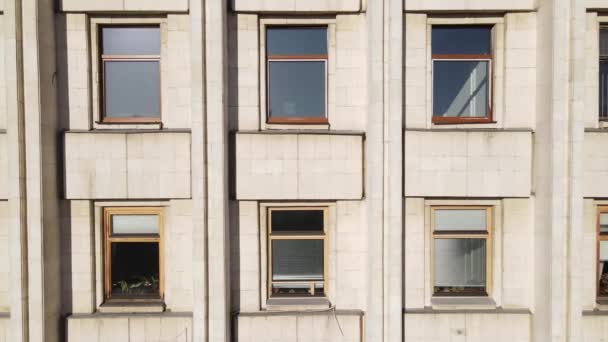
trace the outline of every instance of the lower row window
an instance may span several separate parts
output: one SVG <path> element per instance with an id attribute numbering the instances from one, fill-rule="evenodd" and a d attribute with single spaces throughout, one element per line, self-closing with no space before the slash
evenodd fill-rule
<path id="1" fill-rule="evenodd" d="M 434 283 L 433 296 L 488 296 L 489 281 L 488 283 L 490 253 L 491 207 L 432 207 L 434 265 L 433 270 Z"/>
<path id="2" fill-rule="evenodd" d="M 599 302 L 608 302 L 608 207 L 600 207 L 598 215 L 598 226 L 597 230 L 598 240 L 597 255 L 598 253 L 597 286 L 597 297 Z"/>
<path id="3" fill-rule="evenodd" d="M 326 234 L 327 208 L 286 208 L 268 208 L 269 260 L 269 290 L 270 296 L 302 296 L 306 297 L 317 296 L 325 296 L 326 244 Z"/>
<path id="4" fill-rule="evenodd" d="M 114 207 L 104 209 L 104 235 L 105 239 L 104 254 L 105 296 L 107 300 L 114 299 L 161 299 L 163 294 L 162 256 L 162 224 L 163 220 L 161 208 L 149 207 L 136 208 Z"/>

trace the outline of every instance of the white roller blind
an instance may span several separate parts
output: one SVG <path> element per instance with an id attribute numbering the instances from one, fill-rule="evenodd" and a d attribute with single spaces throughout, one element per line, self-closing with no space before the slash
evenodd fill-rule
<path id="1" fill-rule="evenodd" d="M 142 215 L 112 215 L 112 234 L 159 234 L 159 219 L 158 215 L 153 215 L 146 214 Z"/>

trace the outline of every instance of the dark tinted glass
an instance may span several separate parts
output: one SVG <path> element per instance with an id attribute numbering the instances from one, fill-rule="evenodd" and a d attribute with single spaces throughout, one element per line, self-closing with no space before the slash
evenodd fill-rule
<path id="1" fill-rule="evenodd" d="M 432 29 L 432 54 L 491 54 L 491 26 L 434 26 Z"/>
<path id="2" fill-rule="evenodd" d="M 290 232 L 313 231 L 323 231 L 324 221 L 324 214 L 322 210 L 274 210 L 271 215 L 272 219 L 271 223 L 273 232 Z"/>
<path id="3" fill-rule="evenodd" d="M 105 111 L 105 116 L 117 118 L 126 117 L 160 117 L 159 82 L 159 61 L 106 61 L 104 73 Z"/>
<path id="4" fill-rule="evenodd" d="M 314 117 L 316 118 L 325 116 L 326 93 L 325 86 L 325 62 L 321 61 L 292 62 L 283 62 L 273 61 L 269 63 L 269 83 L 268 87 L 269 93 L 269 115 L 272 117 Z"/>
<path id="5" fill-rule="evenodd" d="M 599 50 L 600 56 L 604 57 L 608 57 L 608 27 L 602 27 L 600 30 L 600 46 Z"/>
<path id="6" fill-rule="evenodd" d="M 327 54 L 327 29 L 323 27 L 292 27 L 288 28 L 282 27 L 267 28 L 267 53 L 269 56 L 276 55 L 323 55 Z"/>
<path id="7" fill-rule="evenodd" d="M 102 27 L 102 53 L 106 55 L 160 55 L 160 29 L 157 27 Z"/>
<path id="8" fill-rule="evenodd" d="M 601 118 L 608 118 L 608 60 L 606 61 L 600 61 L 599 72 L 599 114 Z"/>
<path id="9" fill-rule="evenodd" d="M 433 63 L 433 110 L 434 116 L 457 117 L 486 117 L 488 112 L 488 62 L 484 61 L 442 61 L 440 60 Z"/>
<path id="10" fill-rule="evenodd" d="M 290 280 L 292 281 L 311 280 L 323 280 L 323 240 L 272 240 L 272 281 Z"/>
<path id="11" fill-rule="evenodd" d="M 599 275 L 598 284 L 598 295 L 601 297 L 608 297 L 608 241 L 600 241 L 599 252 L 599 270 L 598 277 Z"/>
<path id="12" fill-rule="evenodd" d="M 125 296 L 129 297 L 138 296 L 159 296 L 159 247 L 158 243 L 112 243 L 111 254 L 111 276 L 112 296 Z"/>

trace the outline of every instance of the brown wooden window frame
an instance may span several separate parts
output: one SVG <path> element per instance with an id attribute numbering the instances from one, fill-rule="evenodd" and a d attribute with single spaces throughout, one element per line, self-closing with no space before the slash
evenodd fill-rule
<path id="1" fill-rule="evenodd" d="M 599 93 L 598 100 L 598 111 L 599 121 L 608 121 L 608 112 L 602 114 L 602 108 L 604 107 L 602 101 L 607 102 L 608 100 L 608 89 L 602 89 L 602 83 L 600 78 L 599 82 L 599 86 L 598 93 Z M 599 53 L 598 68 L 598 78 L 602 76 L 600 72 L 601 68 L 601 64 L 604 63 L 608 64 L 608 55 L 601 55 L 601 32 L 603 31 L 608 34 L 608 25 L 600 25 L 598 34 L 599 34 L 598 38 L 598 42 L 599 46 L 598 49 Z"/>
<path id="2" fill-rule="evenodd" d="M 329 60 L 328 53 L 324 54 L 294 55 L 271 55 L 265 50 L 266 58 L 266 124 L 328 124 L 328 74 Z M 320 61 L 324 62 L 325 68 L 325 73 L 324 77 L 325 85 L 325 116 L 321 118 L 309 117 L 285 117 L 273 118 L 270 114 L 270 62 L 309 62 L 311 61 Z M 328 35 L 329 29 L 327 25 L 266 25 L 266 32 L 270 29 L 278 28 L 289 29 L 324 28 L 325 28 Z M 327 50 L 330 50 L 328 45 Z M 325 41 L 327 45 L 328 40 Z"/>
<path id="3" fill-rule="evenodd" d="M 299 206 L 289 207 L 277 206 L 277 207 L 267 207 L 267 270 L 268 298 L 287 297 L 292 297 L 289 295 L 274 295 L 272 291 L 274 283 L 291 284 L 305 284 L 309 285 L 310 295 L 303 298 L 315 297 L 315 283 L 323 282 L 323 297 L 327 297 L 328 267 L 328 245 L 327 241 L 328 235 L 327 230 L 329 222 L 329 207 L 325 207 L 321 206 L 317 207 Z M 321 281 L 317 280 L 301 281 L 291 281 L 287 280 L 275 281 L 272 278 L 273 273 L 272 262 L 272 242 L 275 240 L 323 240 L 323 278 Z M 272 233 L 272 213 L 275 211 L 306 211 L 308 210 L 316 210 L 323 211 L 323 227 L 322 234 L 316 234 L 312 232 L 290 233 Z M 297 295 L 293 295 L 293 297 L 301 297 Z"/>
<path id="4" fill-rule="evenodd" d="M 600 258 L 600 246 L 602 241 L 608 241 L 608 233 L 601 233 L 600 224 L 600 218 L 601 214 L 608 214 L 608 206 L 598 206 L 597 210 L 596 227 L 596 234 L 597 238 L 596 245 L 596 275 L 595 279 L 596 285 L 596 301 L 601 304 L 608 304 L 608 295 L 601 296 L 600 288 L 599 284 L 600 280 L 600 272 L 599 268 Z"/>
<path id="5" fill-rule="evenodd" d="M 431 241 L 430 245 L 431 251 L 431 291 L 433 297 L 490 297 L 492 286 L 492 269 L 493 215 L 494 206 L 476 205 L 436 205 L 431 207 Z M 435 239 L 486 239 L 486 271 L 485 287 L 483 292 L 476 293 L 466 292 L 456 292 L 444 293 L 436 292 L 435 287 Z M 437 232 L 435 228 L 435 210 L 486 210 L 486 231 L 451 231 Z"/>
<path id="6" fill-rule="evenodd" d="M 436 61 L 487 61 L 488 86 L 487 101 L 487 116 L 483 117 L 447 117 L 435 115 L 434 110 L 434 98 L 431 99 L 432 113 L 432 124 L 458 124 L 481 123 L 495 123 L 493 116 L 493 108 L 492 104 L 493 100 L 493 54 L 432 54 L 431 61 L 432 75 L 434 74 L 434 66 Z M 460 26 L 481 26 L 479 25 L 457 25 Z M 494 48 L 491 40 L 490 45 L 490 49 Z M 431 77 L 431 84 L 433 81 L 433 75 Z M 435 26 L 443 26 L 441 25 L 432 25 Z M 494 28 L 490 28 L 491 32 Z"/>
<path id="7" fill-rule="evenodd" d="M 105 124 L 158 124 L 162 123 L 162 81 L 161 54 L 155 55 L 107 55 L 103 53 L 103 36 L 102 32 L 104 28 L 110 27 L 115 28 L 157 28 L 162 31 L 161 24 L 99 24 L 97 33 L 99 57 L 99 63 L 101 78 L 99 85 L 99 90 L 101 102 L 100 105 L 100 123 Z M 106 112 L 106 98 L 105 93 L 106 77 L 105 68 L 106 62 L 126 62 L 157 62 L 159 71 L 158 94 L 158 101 L 160 116 L 149 116 L 133 117 L 115 118 L 107 117 Z"/>
<path id="8" fill-rule="evenodd" d="M 103 207 L 103 245 L 104 297 L 105 301 L 131 301 L 135 302 L 146 301 L 162 301 L 164 298 L 164 273 L 163 242 L 164 220 L 164 210 L 160 207 Z M 112 293 L 112 268 L 111 253 L 112 243 L 143 243 L 154 243 L 158 244 L 159 258 L 159 275 L 158 279 L 159 295 L 151 297 L 134 296 L 130 297 L 124 296 L 113 298 Z M 153 234 L 137 235 L 125 235 L 113 236 L 111 219 L 113 215 L 154 215 L 158 216 L 159 224 L 159 231 L 158 235 Z"/>

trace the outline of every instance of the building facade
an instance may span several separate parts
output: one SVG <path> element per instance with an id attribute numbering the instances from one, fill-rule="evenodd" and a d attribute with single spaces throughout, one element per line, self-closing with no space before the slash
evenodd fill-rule
<path id="1" fill-rule="evenodd" d="M 608 173 L 608 113 L 608 0 L 0 0 L 0 167 L 0 342 L 109 341 L 219 341 L 436 342 L 440 341 L 587 342 L 608 341 L 608 181 L 600 178 Z"/>

